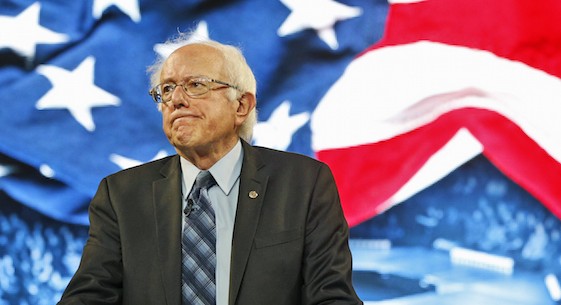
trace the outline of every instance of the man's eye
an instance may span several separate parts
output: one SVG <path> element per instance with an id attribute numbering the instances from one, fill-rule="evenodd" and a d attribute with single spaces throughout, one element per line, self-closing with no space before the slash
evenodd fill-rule
<path id="1" fill-rule="evenodd" d="M 174 85 L 170 84 L 163 84 L 165 85 L 161 85 L 161 88 L 162 94 L 166 94 L 172 92 L 175 87 Z"/>
<path id="2" fill-rule="evenodd" d="M 203 82 L 194 80 L 192 81 L 190 81 L 187 85 L 190 87 L 188 88 L 199 89 L 206 86 L 205 85 Z"/>

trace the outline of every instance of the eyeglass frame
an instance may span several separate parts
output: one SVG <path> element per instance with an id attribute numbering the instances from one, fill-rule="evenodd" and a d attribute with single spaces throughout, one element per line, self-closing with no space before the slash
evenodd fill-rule
<path id="1" fill-rule="evenodd" d="M 212 90 L 216 90 L 224 88 L 232 88 L 242 93 L 244 92 L 241 88 L 235 85 L 230 84 L 226 82 L 214 79 L 204 76 L 195 76 L 193 77 L 189 77 L 186 81 L 181 84 L 177 84 L 172 82 L 167 82 L 161 83 L 151 88 L 148 93 L 152 98 L 155 103 L 160 104 L 167 103 L 171 101 L 171 97 L 169 101 L 164 101 L 161 92 L 159 95 L 157 92 L 157 88 L 163 84 L 168 84 L 173 85 L 172 92 L 179 86 L 184 90 L 185 94 L 192 98 L 198 98 Z M 189 91 L 185 86 L 187 84 L 193 80 L 203 80 L 209 83 L 215 83 L 225 86 L 212 88 L 207 84 L 203 84 L 208 90 L 202 93 L 193 95 Z M 161 100 L 159 102 L 157 97 Z"/>

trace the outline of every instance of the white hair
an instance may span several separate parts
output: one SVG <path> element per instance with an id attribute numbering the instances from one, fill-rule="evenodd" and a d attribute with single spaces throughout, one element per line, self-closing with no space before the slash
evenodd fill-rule
<path id="1" fill-rule="evenodd" d="M 200 44 L 212 47 L 220 52 L 224 58 L 224 66 L 226 74 L 232 84 L 238 87 L 243 92 L 240 92 L 232 88 L 227 96 L 229 100 L 234 101 L 242 97 L 243 93 L 248 92 L 256 96 L 256 79 L 244 56 L 240 48 L 230 45 L 223 44 L 213 40 L 207 39 L 193 39 L 192 34 L 186 33 L 180 33 L 177 37 L 169 40 L 164 43 L 164 47 L 173 45 L 180 46 L 195 44 Z M 254 107 L 238 131 L 238 135 L 247 142 L 250 142 L 253 134 L 253 129 L 257 121 L 257 114 L 256 107 Z M 159 57 L 154 64 L 148 67 L 147 71 L 150 77 L 151 87 L 158 85 L 160 81 L 160 76 L 163 65 L 167 58 Z M 161 112 L 161 103 L 157 107 Z"/>

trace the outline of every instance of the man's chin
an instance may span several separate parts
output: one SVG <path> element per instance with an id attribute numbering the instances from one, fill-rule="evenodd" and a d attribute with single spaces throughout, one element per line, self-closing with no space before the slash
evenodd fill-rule
<path id="1" fill-rule="evenodd" d="M 192 147 L 193 145 L 193 140 L 191 137 L 183 136 L 181 137 L 173 137 L 171 143 L 174 146 L 180 148 L 185 148 Z"/>

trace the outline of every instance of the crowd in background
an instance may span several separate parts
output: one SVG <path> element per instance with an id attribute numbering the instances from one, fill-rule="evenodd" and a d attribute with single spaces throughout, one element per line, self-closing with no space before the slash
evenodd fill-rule
<path id="1" fill-rule="evenodd" d="M 351 238 L 381 238 L 390 239 L 393 245 L 406 245 L 432 247 L 435 241 L 445 239 L 462 247 L 515 258 L 516 267 L 540 273 L 553 273 L 561 271 L 560 259 L 561 255 L 561 221 L 553 215 L 540 203 L 504 176 L 482 157 L 478 157 L 435 185 L 403 203 L 352 229 Z M 46 217 L 13 201 L 4 194 L 0 192 L 0 305 L 50 305 L 56 303 L 78 265 L 82 249 L 87 236 L 87 227 L 63 223 Z"/>
<path id="2" fill-rule="evenodd" d="M 351 230 L 351 238 L 371 238 L 389 239 L 393 245 L 433 247 L 435 242 L 445 240 L 452 244 L 469 249 L 512 258 L 515 262 L 515 267 L 544 274 L 561 272 L 561 221 L 545 208 L 542 204 L 503 175 L 483 157 L 478 157 L 439 182 L 437 187 L 429 188 L 403 203 Z"/>

